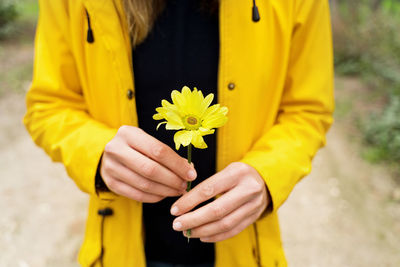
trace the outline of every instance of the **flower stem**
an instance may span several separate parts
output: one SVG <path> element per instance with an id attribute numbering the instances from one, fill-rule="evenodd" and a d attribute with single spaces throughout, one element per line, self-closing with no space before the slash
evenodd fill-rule
<path id="1" fill-rule="evenodd" d="M 192 146 L 191 142 L 188 146 L 188 163 L 191 164 L 192 162 Z M 188 229 L 186 233 L 187 234 L 188 242 L 189 243 L 191 235 L 191 229 Z M 191 181 L 188 181 L 187 183 L 187 187 L 186 191 L 189 192 L 191 189 Z"/>
<path id="2" fill-rule="evenodd" d="M 188 147 L 188 163 L 191 164 L 192 162 L 192 144 L 189 144 Z M 187 184 L 187 188 L 186 190 L 188 193 L 191 189 L 191 181 L 188 181 Z"/>

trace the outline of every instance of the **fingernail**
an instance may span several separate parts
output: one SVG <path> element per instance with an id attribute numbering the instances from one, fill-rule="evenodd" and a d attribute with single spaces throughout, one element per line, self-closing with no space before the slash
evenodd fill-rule
<path id="1" fill-rule="evenodd" d="M 211 238 L 204 237 L 199 239 L 201 240 L 200 241 L 204 242 L 208 242 L 210 239 Z"/>
<path id="2" fill-rule="evenodd" d="M 188 188 L 187 187 L 187 182 L 186 182 L 182 183 L 182 184 L 181 188 L 184 189 Z"/>
<path id="3" fill-rule="evenodd" d="M 192 170 L 191 169 L 188 173 L 188 177 L 191 181 L 192 180 L 196 179 L 197 175 L 196 171 Z"/>
<path id="4" fill-rule="evenodd" d="M 178 207 L 177 206 L 173 206 L 175 207 L 172 207 L 170 212 L 171 212 L 172 215 L 177 215 L 179 211 Z"/>
<path id="5" fill-rule="evenodd" d="M 178 231 L 182 229 L 182 224 L 179 222 L 174 222 L 173 225 L 173 229 Z"/>

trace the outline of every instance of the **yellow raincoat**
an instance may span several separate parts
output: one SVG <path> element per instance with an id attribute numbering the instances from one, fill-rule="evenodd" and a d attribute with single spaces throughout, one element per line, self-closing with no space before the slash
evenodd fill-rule
<path id="1" fill-rule="evenodd" d="M 286 266 L 276 212 L 299 180 L 310 172 L 312 157 L 325 141 L 325 134 L 332 122 L 333 102 L 333 69 L 331 33 L 328 0 L 269 0 L 257 1 L 261 19 L 257 24 L 251 20 L 252 0 L 221 0 L 219 13 L 220 21 L 220 53 L 218 79 L 218 97 L 221 104 L 229 108 L 229 122 L 218 132 L 217 157 L 217 167 L 219 171 L 232 162 L 242 161 L 254 167 L 264 178 L 272 197 L 274 210 L 233 238 L 216 244 L 216 267 Z M 24 122 L 34 141 L 48 153 L 52 159 L 63 163 L 69 175 L 76 183 L 80 189 L 90 194 L 90 200 L 85 238 L 79 254 L 79 261 L 82 266 L 100 265 L 98 259 L 101 253 L 101 231 L 102 217 L 97 213 L 100 208 L 109 207 L 113 209 L 113 214 L 104 220 L 104 266 L 129 266 L 140 267 L 145 266 L 143 243 L 142 204 L 123 197 L 112 195 L 96 194 L 94 178 L 99 160 L 105 146 L 113 137 L 121 125 L 137 125 L 130 41 L 121 0 L 40 0 L 40 14 L 37 31 L 33 83 L 27 95 L 27 111 Z M 88 22 L 86 10 L 90 16 L 94 40 L 93 44 L 87 41 Z"/>

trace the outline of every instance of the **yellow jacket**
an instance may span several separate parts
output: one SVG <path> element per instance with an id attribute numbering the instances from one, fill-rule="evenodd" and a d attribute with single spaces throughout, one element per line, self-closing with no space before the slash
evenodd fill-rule
<path id="1" fill-rule="evenodd" d="M 219 130 L 217 138 L 217 167 L 219 171 L 233 161 L 242 161 L 254 167 L 265 180 L 272 196 L 273 211 L 233 238 L 216 244 L 216 267 L 286 266 L 279 230 L 277 211 L 297 182 L 311 170 L 312 157 L 325 141 L 325 134 L 332 122 L 333 102 L 333 69 L 331 33 L 328 0 L 273 0 L 257 1 L 261 19 L 257 24 L 251 20 L 252 1 L 220 0 L 220 52 L 218 82 L 218 98 L 221 104 L 229 108 L 229 122 Z M 40 14 L 37 31 L 33 83 L 27 95 L 27 111 L 24 122 L 34 141 L 46 151 L 54 161 L 61 161 L 80 189 L 90 194 L 90 200 L 85 238 L 79 256 L 79 261 L 82 266 L 98 265 L 101 252 L 101 217 L 98 213 L 99 208 L 110 207 L 115 212 L 104 220 L 104 266 L 145 266 L 143 244 L 142 204 L 120 196 L 96 194 L 94 183 L 96 168 L 105 145 L 111 140 L 121 125 L 137 125 L 131 54 L 131 47 L 121 0 L 40 0 Z M 87 42 L 87 24 L 86 9 L 90 16 L 94 39 L 93 43 Z"/>

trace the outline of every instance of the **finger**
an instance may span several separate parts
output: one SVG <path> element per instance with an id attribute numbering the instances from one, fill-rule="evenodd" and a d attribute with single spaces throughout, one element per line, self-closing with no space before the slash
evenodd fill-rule
<path id="1" fill-rule="evenodd" d="M 148 203 L 155 203 L 160 201 L 165 198 L 164 197 L 157 195 L 146 193 L 126 184 L 114 178 L 113 178 L 109 180 L 109 189 L 115 193 L 122 196 L 135 200 L 139 202 Z"/>
<path id="2" fill-rule="evenodd" d="M 181 190 L 183 186 L 186 182 L 169 170 L 156 162 L 137 151 L 128 147 L 123 147 L 119 149 L 118 154 L 113 154 L 112 157 L 114 157 L 124 165 L 132 171 L 153 181 L 176 189 L 177 190 Z"/>
<path id="3" fill-rule="evenodd" d="M 237 186 L 230 191 L 224 194 L 212 202 L 196 210 L 182 215 L 174 220 L 174 225 L 181 225 L 181 230 L 192 229 L 208 223 L 220 220 L 232 212 L 236 210 L 249 201 L 255 197 L 255 194 L 246 194 L 243 189 L 243 187 Z"/>
<path id="4" fill-rule="evenodd" d="M 214 197 L 218 194 L 225 192 L 231 189 L 235 184 L 235 179 L 233 179 L 229 172 L 224 169 L 204 181 L 198 185 L 190 191 L 177 200 L 172 206 L 171 210 L 171 214 L 177 216 L 185 213 L 191 210 L 195 207 L 201 203 L 210 199 Z"/>
<path id="5" fill-rule="evenodd" d="M 212 243 L 222 241 L 230 238 L 235 236 L 241 232 L 247 227 L 253 223 L 256 219 L 256 215 L 254 214 L 241 221 L 237 226 L 236 226 L 232 229 L 226 232 L 224 232 L 214 235 L 206 237 L 202 237 L 199 239 L 203 242 Z"/>
<path id="6" fill-rule="evenodd" d="M 230 231 L 240 224 L 242 221 L 247 219 L 247 218 L 257 214 L 257 209 L 255 204 L 251 202 L 247 202 L 247 203 L 243 205 L 239 208 L 220 220 L 216 221 L 191 229 L 191 236 L 194 237 L 198 237 L 198 238 L 211 236 Z"/>
<path id="7" fill-rule="evenodd" d="M 192 229 L 192 237 L 203 237 L 215 235 L 219 233 L 230 231 L 232 229 L 242 221 L 253 214 L 257 212 L 257 205 L 252 202 L 247 202 L 226 216 L 218 220 L 207 223 L 197 227 L 182 228 L 183 231 L 188 229 Z"/>
<path id="8" fill-rule="evenodd" d="M 182 195 L 186 187 L 186 183 L 184 183 L 180 190 L 177 190 L 168 186 L 155 182 L 143 177 L 124 166 L 119 164 L 107 171 L 110 175 L 118 180 L 144 192 L 161 196 L 177 196 Z M 118 163 L 113 163 L 116 164 Z"/>
<path id="9" fill-rule="evenodd" d="M 179 176 L 183 179 L 187 181 L 191 181 L 195 179 L 197 175 L 195 170 L 192 165 L 188 163 L 188 161 L 180 156 L 167 145 L 161 142 L 155 138 L 145 132 L 139 128 L 135 127 L 129 127 L 125 134 L 127 142 L 131 147 L 157 162 L 161 164 Z"/>

